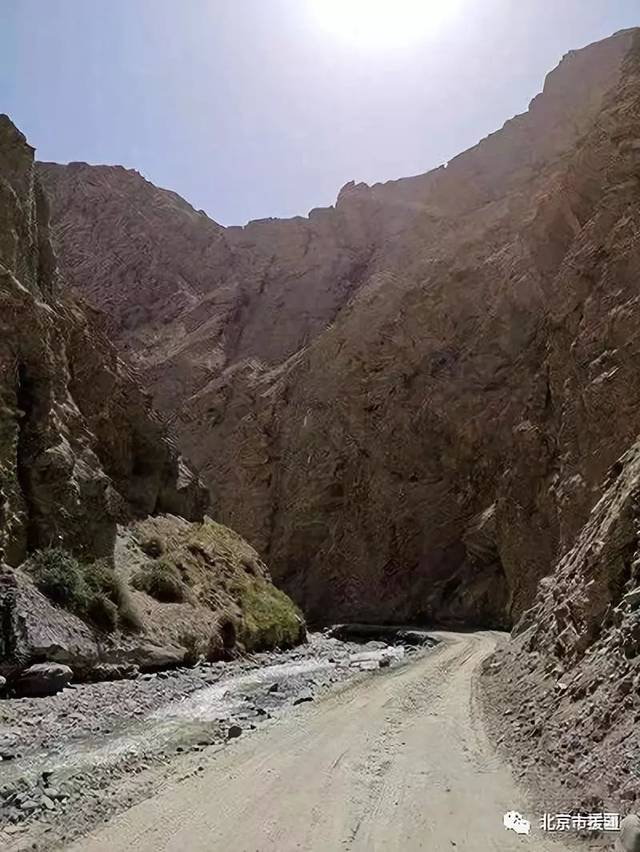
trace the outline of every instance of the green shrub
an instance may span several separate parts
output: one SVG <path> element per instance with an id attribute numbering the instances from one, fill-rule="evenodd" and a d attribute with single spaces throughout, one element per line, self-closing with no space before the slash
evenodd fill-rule
<path id="1" fill-rule="evenodd" d="M 90 621 L 100 630 L 104 632 L 112 632 L 117 628 L 118 620 L 118 607 L 103 593 L 97 592 L 92 595 L 89 600 L 86 611 L 86 617 Z"/>
<path id="2" fill-rule="evenodd" d="M 86 574 L 87 582 L 90 588 L 95 592 L 105 595 L 108 599 L 114 603 L 120 613 L 131 608 L 133 604 L 129 591 L 125 583 L 119 575 L 110 567 L 102 563 L 95 563 Z"/>
<path id="3" fill-rule="evenodd" d="M 235 588 L 242 612 L 242 624 L 239 630 L 239 637 L 247 650 L 263 650 L 275 648 L 290 648 L 305 638 L 304 620 L 299 610 L 286 594 L 268 582 L 255 580 Z"/>
<path id="4" fill-rule="evenodd" d="M 35 553 L 31 560 L 30 570 L 36 587 L 54 603 L 72 612 L 104 632 L 112 632 L 119 626 L 124 630 L 139 630 L 142 626 L 127 588 L 111 567 L 104 563 L 82 564 L 62 548 L 49 548 Z"/>
<path id="5" fill-rule="evenodd" d="M 124 631 L 138 632 L 142 626 L 140 619 L 126 584 L 122 580 L 108 564 L 98 562 L 87 568 L 85 575 L 86 583 L 93 593 L 91 613 L 88 609 L 88 617 L 98 627 L 106 632 L 110 632 L 120 626 Z"/>
<path id="6" fill-rule="evenodd" d="M 161 559 L 150 564 L 135 574 L 132 580 L 133 586 L 137 589 L 145 592 L 160 602 L 181 602 L 185 600 L 186 588 L 178 570 L 168 562 Z"/>
<path id="7" fill-rule="evenodd" d="M 36 587 L 53 602 L 64 608 L 80 614 L 84 612 L 88 603 L 90 592 L 85 577 L 85 572 L 82 565 L 67 552 L 59 548 L 50 548 L 35 553 L 31 561 L 31 571 Z"/>

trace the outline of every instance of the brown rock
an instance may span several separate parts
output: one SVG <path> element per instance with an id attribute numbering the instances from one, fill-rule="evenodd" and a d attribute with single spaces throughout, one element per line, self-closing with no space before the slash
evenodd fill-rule
<path id="1" fill-rule="evenodd" d="M 44 660 L 73 667 L 75 673 L 81 675 L 95 665 L 99 656 L 98 644 L 92 630 L 81 620 L 72 614 L 52 605 L 20 572 L 10 572 L 6 570 L 0 574 L 0 673 L 11 678 L 33 662 Z"/>
<path id="2" fill-rule="evenodd" d="M 118 167 L 42 164 L 38 171 L 54 199 L 54 231 L 65 273 L 75 289 L 109 314 L 113 337 L 127 350 L 214 492 L 218 515 L 268 556 L 274 574 L 315 619 L 422 620 L 507 625 L 531 606 L 538 581 L 571 546 L 600 495 L 605 472 L 640 432 L 636 232 L 639 71 L 637 30 L 629 30 L 566 56 L 525 113 L 442 167 L 420 176 L 376 185 L 346 184 L 333 207 L 287 221 L 261 220 L 240 228 L 222 228 L 175 196 Z"/>
<path id="3" fill-rule="evenodd" d="M 186 649 L 178 646 L 160 646 L 150 642 L 144 642 L 122 651 L 115 652 L 119 659 L 125 658 L 129 662 L 136 665 L 141 671 L 150 672 L 174 667 L 184 664 Z"/>
<path id="4" fill-rule="evenodd" d="M 13 679 L 28 666 L 45 662 L 73 665 L 74 673 L 87 677 L 97 663 L 137 663 L 148 669 L 183 663 L 189 612 L 177 618 L 148 619 L 146 638 L 99 636 L 77 616 L 53 606 L 33 585 L 28 574 L 29 564 L 12 572 L 36 549 L 67 551 L 78 558 L 77 571 L 102 572 L 106 586 L 83 608 L 69 596 L 63 600 L 89 620 L 96 611 L 110 616 L 99 625 L 105 630 L 138 630 L 139 613 L 125 607 L 129 575 L 115 552 L 117 525 L 161 516 L 170 525 L 180 524 L 182 537 L 197 540 L 199 531 L 213 529 L 202 522 L 209 499 L 207 489 L 186 464 L 164 422 L 154 410 L 134 370 L 117 355 L 96 311 L 80 304 L 65 288 L 49 238 L 49 206 L 34 167 L 33 150 L 7 117 L 0 114 L 0 672 Z M 225 541 L 230 563 L 245 557 L 255 561 L 237 569 L 241 580 L 252 571 L 251 599 L 271 596 L 296 626 L 290 643 L 302 640 L 303 627 L 291 602 L 273 589 L 266 568 L 246 542 L 225 527 L 214 527 Z M 207 600 L 183 605 L 196 610 L 207 627 L 207 641 L 227 613 L 222 609 L 228 598 L 240 613 L 243 608 L 230 595 L 218 594 L 223 580 L 205 560 Z M 260 642 L 271 648 L 282 638 L 273 630 L 276 614 L 261 625 Z M 184 621 L 186 626 L 176 642 L 163 640 L 165 622 Z"/>
<path id="5" fill-rule="evenodd" d="M 33 169 L 33 150 L 6 116 L 0 116 L 0 489 L 0 558 L 17 565 L 34 548 L 58 545 L 86 557 L 110 557 L 113 551 L 116 519 L 162 510 L 179 511 L 187 517 L 201 518 L 206 505 L 206 491 L 186 469 L 149 402 L 102 333 L 61 289 L 61 282 L 48 234 L 48 203 Z"/>

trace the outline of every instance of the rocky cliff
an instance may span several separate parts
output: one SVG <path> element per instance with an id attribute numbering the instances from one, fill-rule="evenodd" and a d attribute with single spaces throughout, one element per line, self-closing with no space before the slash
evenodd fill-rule
<path id="1" fill-rule="evenodd" d="M 41 164 L 38 171 L 53 199 L 53 230 L 66 276 L 76 289 L 109 314 L 113 337 L 126 348 L 212 489 L 216 513 L 267 554 L 275 573 L 313 618 L 430 619 L 453 623 L 509 625 L 533 604 L 537 583 L 572 545 L 601 493 L 606 471 L 640 431 L 638 398 L 638 275 L 640 35 L 635 29 L 566 55 L 527 110 L 470 150 L 425 175 L 372 186 L 344 186 L 333 208 L 312 211 L 308 218 L 258 221 L 241 228 L 222 228 L 174 195 L 153 186 L 134 172 L 115 167 Z"/>
<path id="2" fill-rule="evenodd" d="M 2 406 L 0 552 L 1 559 L 16 565 L 37 547 L 60 546 L 87 557 L 102 557 L 112 553 L 117 521 L 155 512 L 172 511 L 191 519 L 201 518 L 208 504 L 207 490 L 186 467 L 168 437 L 165 429 L 126 367 L 96 325 L 62 289 L 48 234 L 48 203 L 34 170 L 33 150 L 5 115 L 0 118 L 0 278 L 0 370 L 0 398 Z"/>
<path id="3" fill-rule="evenodd" d="M 275 624 L 247 625 L 251 615 L 248 599 L 272 600 L 280 622 L 300 635 L 302 625 L 291 603 L 271 587 L 267 569 L 250 547 L 238 537 L 203 518 L 210 499 L 206 488 L 183 460 L 160 417 L 154 412 L 132 369 L 121 360 L 102 329 L 102 319 L 92 310 L 85 308 L 64 288 L 50 240 L 48 201 L 36 172 L 32 147 L 6 116 L 0 116 L 0 674 L 13 675 L 33 660 L 61 659 L 86 668 L 104 656 L 105 634 L 125 630 L 157 640 L 174 620 L 174 641 L 196 622 L 190 642 L 202 650 L 203 634 L 215 644 L 222 609 L 247 647 L 256 644 L 285 644 L 284 630 L 276 636 Z M 164 517 L 165 543 L 159 535 L 158 553 L 138 557 L 139 607 L 134 615 L 126 588 L 130 572 L 117 551 L 118 525 L 149 523 L 148 516 Z M 151 600 L 155 594 L 164 603 L 185 602 L 176 619 L 165 607 L 160 615 Z M 181 556 L 182 576 L 171 553 L 192 548 Z"/>
<path id="4" fill-rule="evenodd" d="M 640 444 L 636 442 L 611 468 L 602 484 L 603 493 L 570 550 L 562 557 L 552 573 L 541 580 L 533 606 L 525 612 L 515 628 L 513 641 L 498 653 L 486 668 L 482 682 L 490 723 L 517 771 L 534 788 L 545 790 L 545 807 L 566 810 L 567 802 L 583 812 L 603 808 L 612 812 L 637 810 L 640 799 L 637 726 L 640 719 L 640 556 L 638 536 L 640 525 Z"/>

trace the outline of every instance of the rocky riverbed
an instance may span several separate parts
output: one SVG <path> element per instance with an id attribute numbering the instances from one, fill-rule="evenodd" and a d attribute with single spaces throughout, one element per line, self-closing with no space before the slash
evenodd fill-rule
<path id="1" fill-rule="evenodd" d="M 406 637 L 394 635 L 362 642 L 347 641 L 324 634 L 311 634 L 309 643 L 286 652 L 261 653 L 229 662 L 209 663 L 139 676 L 134 679 L 73 686 L 49 698 L 11 698 L 0 702 L 0 849 L 49 849 L 64 846 L 66 842 L 154 791 L 163 779 L 197 771 L 216 750 L 264 725 L 273 724 L 285 714 L 300 712 L 300 707 L 355 679 L 367 677 L 382 669 L 403 665 L 433 643 L 425 634 L 423 645 L 415 645 L 416 634 Z"/>

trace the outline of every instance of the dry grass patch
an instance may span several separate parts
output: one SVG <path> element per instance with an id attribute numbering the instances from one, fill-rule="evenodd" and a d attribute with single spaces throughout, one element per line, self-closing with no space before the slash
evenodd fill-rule
<path id="1" fill-rule="evenodd" d="M 143 554 L 161 554 L 160 558 L 151 559 L 133 573 L 130 583 L 158 601 L 178 603 L 187 601 L 196 609 L 204 609 L 218 616 L 216 633 L 198 633 L 195 615 L 188 628 L 188 646 L 211 658 L 229 653 L 236 643 L 248 650 L 264 650 L 277 647 L 289 647 L 304 639 L 304 620 L 299 610 L 286 594 L 272 584 L 267 568 L 253 548 L 240 536 L 230 529 L 209 519 L 199 523 L 190 523 L 173 516 L 158 516 L 138 523 L 135 528 L 135 538 Z"/>

